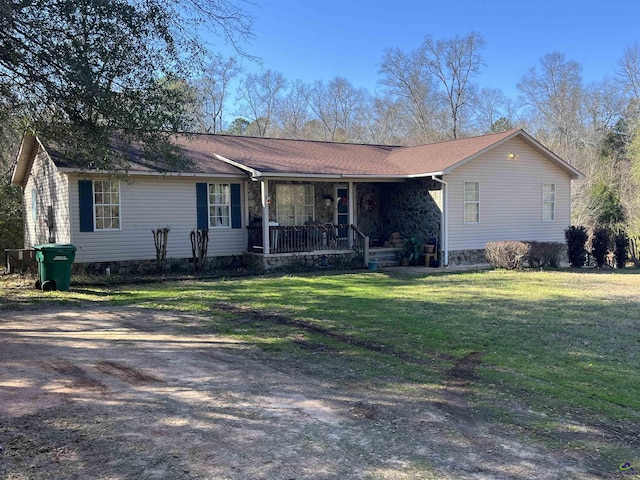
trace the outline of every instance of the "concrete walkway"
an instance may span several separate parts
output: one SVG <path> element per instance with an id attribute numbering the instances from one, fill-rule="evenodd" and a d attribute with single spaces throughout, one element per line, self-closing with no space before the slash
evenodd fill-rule
<path id="1" fill-rule="evenodd" d="M 486 263 L 487 264 L 458 265 L 453 265 L 445 267 L 440 267 L 436 268 L 421 266 L 412 266 L 404 267 L 400 266 L 386 267 L 379 267 L 377 271 L 384 272 L 394 272 L 412 275 L 423 275 L 441 273 L 449 273 L 482 270 L 488 270 L 492 268 L 490 264 Z"/>

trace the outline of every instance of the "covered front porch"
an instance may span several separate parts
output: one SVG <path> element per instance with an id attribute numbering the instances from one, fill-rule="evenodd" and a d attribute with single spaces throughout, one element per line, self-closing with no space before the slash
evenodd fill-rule
<path id="1" fill-rule="evenodd" d="M 306 225 L 280 225 L 276 222 L 271 222 L 268 226 L 268 253 L 274 254 L 313 252 L 327 252 L 354 251 L 362 252 L 369 243 L 369 237 L 360 232 L 354 225 L 348 225 L 328 223 L 320 224 L 313 223 Z M 247 226 L 248 234 L 247 250 L 256 253 L 265 253 L 265 237 L 262 225 Z"/>
<path id="2" fill-rule="evenodd" d="M 317 257 L 343 255 L 357 260 L 360 266 L 366 267 L 376 248 L 387 247 L 392 234 L 397 232 L 404 237 L 418 237 L 424 240 L 440 235 L 442 218 L 441 212 L 443 197 L 441 184 L 433 179 L 395 179 L 385 178 L 342 181 L 338 179 L 321 178 L 303 179 L 261 177 L 250 183 L 247 192 L 247 219 L 247 251 L 262 257 L 282 256 Z"/>

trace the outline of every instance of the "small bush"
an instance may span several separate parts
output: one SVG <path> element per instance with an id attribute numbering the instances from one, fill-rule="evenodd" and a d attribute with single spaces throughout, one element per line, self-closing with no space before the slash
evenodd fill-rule
<path id="1" fill-rule="evenodd" d="M 500 242 L 490 242 L 485 245 L 485 255 L 486 259 L 494 268 L 515 269 L 522 269 L 523 263 L 529 254 L 530 247 L 528 243 L 517 241 L 502 241 Z"/>
<path id="2" fill-rule="evenodd" d="M 596 266 L 600 268 L 606 264 L 607 255 L 610 253 L 610 239 L 611 233 L 609 229 L 601 227 L 597 227 L 593 232 L 591 240 L 591 252 L 596 262 Z"/>
<path id="3" fill-rule="evenodd" d="M 585 264 L 586 260 L 586 252 L 585 247 L 588 237 L 586 230 L 583 226 L 578 227 L 574 226 L 571 226 L 564 231 L 567 244 L 567 253 L 569 262 L 572 267 L 579 268 Z"/>
<path id="4" fill-rule="evenodd" d="M 628 247 L 628 251 L 630 259 L 636 267 L 640 267 L 640 237 L 634 236 L 628 238 L 629 243 Z"/>
<path id="5" fill-rule="evenodd" d="M 529 266 L 533 268 L 543 268 L 547 266 L 555 268 L 559 267 L 564 248 L 564 244 L 559 242 L 543 242 L 534 241 L 530 242 L 529 241 L 530 249 L 528 257 Z"/>
<path id="6" fill-rule="evenodd" d="M 624 231 L 621 231 L 616 234 L 614 239 L 616 268 L 625 268 L 628 256 L 628 251 L 630 244 L 629 239 L 627 235 Z"/>

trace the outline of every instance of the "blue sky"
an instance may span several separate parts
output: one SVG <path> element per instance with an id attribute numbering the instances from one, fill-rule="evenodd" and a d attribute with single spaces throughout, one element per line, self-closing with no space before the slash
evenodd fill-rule
<path id="1" fill-rule="evenodd" d="M 516 97 L 516 82 L 547 53 L 557 51 L 582 65 L 584 82 L 601 80 L 606 74 L 612 77 L 625 46 L 640 41 L 640 0 L 462 0 L 432 1 L 325 0 L 321 2 L 310 0 L 257 0 L 257 5 L 246 7 L 254 19 L 254 40 L 244 46 L 247 52 L 263 59 L 263 67 L 281 72 L 288 80 L 300 79 L 309 83 L 318 80 L 327 81 L 338 75 L 347 78 L 355 87 L 365 87 L 374 92 L 380 77 L 378 69 L 385 49 L 395 47 L 408 51 L 417 48 L 428 33 L 439 39 L 476 31 L 484 37 L 486 46 L 482 53 L 485 64 L 477 80 L 481 87 L 500 87 L 510 96 Z M 260 72 L 260 66 L 244 61 L 245 68 L 252 72 Z M 232 50 L 213 47 L 218 51 L 229 54 Z"/>

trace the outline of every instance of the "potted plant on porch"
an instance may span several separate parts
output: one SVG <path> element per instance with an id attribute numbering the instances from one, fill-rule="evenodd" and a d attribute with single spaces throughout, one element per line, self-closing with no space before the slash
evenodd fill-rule
<path id="1" fill-rule="evenodd" d="M 403 255 L 401 261 L 401 266 L 407 266 L 412 263 L 416 265 L 424 247 L 424 243 L 416 236 L 410 236 L 412 237 L 405 238 L 403 244 Z"/>

